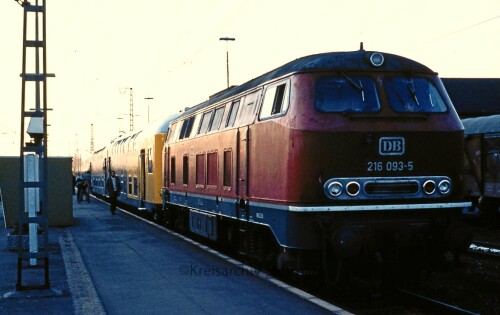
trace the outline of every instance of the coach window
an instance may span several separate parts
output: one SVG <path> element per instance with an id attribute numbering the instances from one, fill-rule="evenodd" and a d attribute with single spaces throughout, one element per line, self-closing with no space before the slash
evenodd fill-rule
<path id="1" fill-rule="evenodd" d="M 148 173 L 153 173 L 153 157 L 152 150 L 150 147 L 148 150 Z"/>
<path id="2" fill-rule="evenodd" d="M 132 176 L 129 175 L 128 178 L 128 194 L 132 195 L 133 193 L 133 185 Z"/>
<path id="3" fill-rule="evenodd" d="M 225 127 L 233 127 L 239 107 L 240 103 L 240 100 L 239 100 L 232 102 L 232 103 L 230 107 L 230 111 L 226 122 Z"/>
<path id="4" fill-rule="evenodd" d="M 187 154 L 183 156 L 183 185 L 187 186 L 189 182 L 189 154 L 188 156 Z"/>
<path id="5" fill-rule="evenodd" d="M 289 102 L 289 84 L 285 83 L 269 87 L 266 90 L 262 107 L 260 114 L 260 119 L 264 119 L 285 113 L 288 108 Z"/>
<path id="6" fill-rule="evenodd" d="M 214 111 L 210 111 L 203 114 L 198 134 L 202 134 L 206 133 L 209 127 L 211 120 L 213 112 Z"/>
<path id="7" fill-rule="evenodd" d="M 362 112 L 363 113 L 380 111 L 380 105 L 374 81 L 370 78 L 364 77 L 352 76 L 343 72 L 342 75 L 337 77 L 324 77 L 317 80 L 315 89 L 316 97 L 315 106 L 318 111 L 327 113 L 331 113 L 335 112 L 340 113 Z"/>
<path id="8" fill-rule="evenodd" d="M 205 184 L 205 154 L 197 154 L 196 157 L 196 187 L 199 188 L 204 188 Z"/>
<path id="9" fill-rule="evenodd" d="M 214 131 L 219 129 L 221 124 L 225 108 L 226 107 L 220 107 L 215 110 L 215 111 L 213 119 L 209 129 L 209 131 Z"/>
<path id="10" fill-rule="evenodd" d="M 138 180 L 137 176 L 134 176 L 134 184 L 133 182 L 134 186 L 133 191 L 134 196 L 137 196 L 138 194 Z"/>

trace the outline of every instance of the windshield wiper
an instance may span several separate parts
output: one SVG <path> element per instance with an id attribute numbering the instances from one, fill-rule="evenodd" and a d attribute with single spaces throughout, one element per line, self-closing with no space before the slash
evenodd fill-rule
<path id="1" fill-rule="evenodd" d="M 411 97 L 415 102 L 417 106 L 420 106 L 415 90 L 415 88 L 413 80 L 412 79 L 409 83 L 408 81 L 407 87 L 409 91 Z"/>
<path id="2" fill-rule="evenodd" d="M 341 74 L 345 77 L 352 86 L 361 93 L 363 103 L 365 101 L 365 97 L 363 88 L 361 84 L 361 81 L 359 85 L 346 74 L 347 73 L 342 72 Z"/>

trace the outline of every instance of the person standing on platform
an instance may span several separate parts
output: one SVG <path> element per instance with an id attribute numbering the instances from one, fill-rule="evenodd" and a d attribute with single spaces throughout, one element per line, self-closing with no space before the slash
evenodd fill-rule
<path id="1" fill-rule="evenodd" d="M 120 194 L 121 190 L 121 184 L 120 179 L 116 177 L 115 171 L 111 171 L 110 175 L 112 176 L 107 180 L 106 185 L 106 190 L 107 190 L 109 194 L 110 204 L 110 210 L 113 215 L 114 215 L 116 210 L 117 198 Z"/>
<path id="2" fill-rule="evenodd" d="M 84 180 L 82 186 L 82 195 L 84 195 L 85 197 L 85 201 L 88 203 L 90 203 L 90 184 L 88 180 Z M 80 201 L 83 200 L 83 196 L 81 198 L 80 196 Z"/>

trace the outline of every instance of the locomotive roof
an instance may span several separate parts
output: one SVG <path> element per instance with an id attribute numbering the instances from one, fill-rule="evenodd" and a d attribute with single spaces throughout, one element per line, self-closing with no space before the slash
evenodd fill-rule
<path id="1" fill-rule="evenodd" d="M 268 81 L 293 73 L 313 71 L 339 70 L 344 71 L 372 71 L 376 70 L 383 71 L 394 71 L 413 72 L 436 73 L 427 67 L 415 61 L 394 54 L 382 53 L 384 57 L 384 64 L 377 68 L 373 67 L 369 61 L 370 56 L 376 52 L 370 51 L 359 50 L 348 52 L 333 52 L 316 54 L 299 58 L 268 72 L 241 85 L 232 87 L 217 94 L 208 100 L 190 108 L 183 112 L 181 116 L 187 115 L 203 107 L 210 105 L 258 86 Z"/>
<path id="2" fill-rule="evenodd" d="M 487 116 L 471 118 L 463 119 L 462 122 L 465 128 L 464 133 L 466 135 L 471 135 L 492 133 L 496 133 L 500 132 L 500 115 L 490 115 L 492 116 Z"/>

